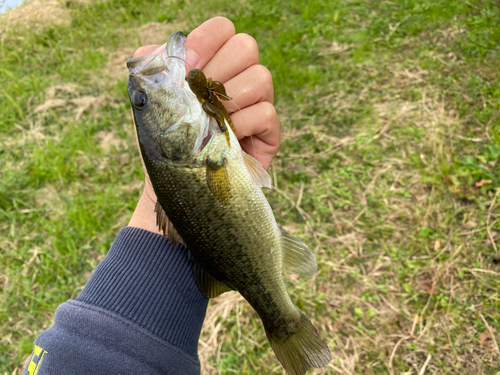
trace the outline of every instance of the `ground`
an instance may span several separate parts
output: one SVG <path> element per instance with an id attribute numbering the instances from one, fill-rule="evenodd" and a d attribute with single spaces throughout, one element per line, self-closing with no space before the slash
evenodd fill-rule
<path id="1" fill-rule="evenodd" d="M 286 274 L 288 289 L 294 303 L 312 319 L 335 358 L 328 367 L 310 373 L 367 374 L 422 374 L 426 373 L 495 374 L 500 370 L 499 278 L 500 274 L 500 6 L 495 0 L 375 1 L 350 0 L 326 1 L 205 1 L 203 7 L 186 0 L 152 2 L 146 7 L 131 1 L 37 1 L 0 16 L 0 249 L 0 302 L 0 373 L 20 373 L 37 335 L 51 325 L 55 308 L 67 299 L 76 297 L 122 226 L 126 225 L 142 189 L 142 170 L 135 144 L 126 89 L 127 73 L 124 63 L 140 44 L 165 41 L 170 33 L 181 28 L 186 33 L 215 14 L 231 18 L 238 32 L 250 33 L 259 43 L 261 62 L 273 73 L 277 108 L 282 124 L 282 146 L 270 170 L 274 189 L 266 193 L 279 222 L 314 249 L 320 272 L 309 280 Z M 269 347 L 261 323 L 244 300 L 236 293 L 227 293 L 210 303 L 199 348 L 203 374 L 251 373 L 255 374 L 282 373 L 282 368 Z"/>

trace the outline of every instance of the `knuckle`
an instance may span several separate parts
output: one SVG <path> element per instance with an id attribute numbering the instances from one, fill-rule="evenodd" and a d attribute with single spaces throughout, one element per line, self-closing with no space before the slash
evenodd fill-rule
<path id="1" fill-rule="evenodd" d="M 277 113 L 275 108 L 274 105 L 269 102 L 265 101 L 267 102 L 262 102 L 261 107 L 261 117 L 266 124 L 268 124 L 268 127 L 272 126 L 278 119 Z"/>
<path id="2" fill-rule="evenodd" d="M 261 93 L 261 101 L 268 101 L 272 104 L 274 101 L 274 97 L 273 82 L 271 73 L 265 66 L 261 65 L 253 65 L 253 70 L 252 74 L 253 74 L 256 86 L 258 87 Z"/>
<path id="3" fill-rule="evenodd" d="M 256 78 L 261 85 L 264 85 L 272 87 L 272 76 L 270 72 L 265 66 L 261 65 L 255 65 L 254 68 L 255 72 L 254 73 Z"/>
<path id="4" fill-rule="evenodd" d="M 240 33 L 235 35 L 236 40 L 240 47 L 245 53 L 246 54 L 251 57 L 256 57 L 258 60 L 258 45 L 256 41 L 253 37 L 248 34 L 244 33 Z"/>

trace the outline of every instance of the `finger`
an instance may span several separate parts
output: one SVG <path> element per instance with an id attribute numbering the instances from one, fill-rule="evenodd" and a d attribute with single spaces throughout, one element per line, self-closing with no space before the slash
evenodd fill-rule
<path id="1" fill-rule="evenodd" d="M 235 77 L 226 82 L 224 85 L 226 89 L 227 95 L 233 98 L 233 102 L 229 101 L 225 101 L 224 104 L 229 113 L 232 113 L 238 110 L 238 107 L 242 109 L 253 104 L 263 101 L 271 102 L 271 105 L 274 101 L 273 83 L 271 74 L 267 68 L 261 65 L 253 65 Z"/>
<path id="2" fill-rule="evenodd" d="M 192 67 L 202 69 L 207 63 L 216 53 L 235 33 L 235 29 L 233 24 L 229 19 L 222 17 L 216 17 L 207 21 L 191 32 L 186 39 L 186 60 Z"/>
<path id="3" fill-rule="evenodd" d="M 223 45 L 206 65 L 203 69 L 205 75 L 223 83 L 232 78 L 251 66 L 258 64 L 259 59 L 258 48 L 257 44 L 254 38 L 247 34 L 237 34 L 231 38 Z"/>
<path id="4" fill-rule="evenodd" d="M 134 58 L 137 57 L 152 54 L 153 51 L 161 45 L 146 45 L 148 46 L 143 46 L 138 48 L 135 52 L 134 54 Z"/>
<path id="5" fill-rule="evenodd" d="M 280 146 L 280 123 L 275 108 L 271 103 L 264 101 L 246 108 L 231 115 L 231 119 L 235 127 L 238 138 L 243 149 L 258 160 L 267 171 Z"/>

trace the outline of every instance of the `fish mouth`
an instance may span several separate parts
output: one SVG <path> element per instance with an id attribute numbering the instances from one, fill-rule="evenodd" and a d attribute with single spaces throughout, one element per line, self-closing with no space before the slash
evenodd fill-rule
<path id="1" fill-rule="evenodd" d="M 147 60 L 152 60 L 150 59 L 154 58 L 154 55 L 143 55 L 145 56 L 141 56 L 133 58 L 127 60 L 127 68 L 136 68 L 138 64 L 139 64 Z"/>
<path id="2" fill-rule="evenodd" d="M 134 75 L 140 71 L 152 61 L 156 56 L 152 54 L 151 55 L 147 55 L 133 58 L 127 60 L 127 67 L 129 70 L 130 75 Z"/>
<path id="3" fill-rule="evenodd" d="M 127 60 L 127 66 L 129 69 L 129 76 L 144 75 L 153 75 L 161 72 L 167 68 L 166 61 L 162 57 L 162 52 L 157 54 L 147 55 Z"/>
<path id="4" fill-rule="evenodd" d="M 127 68 L 128 66 L 130 76 L 143 75 L 149 76 L 157 74 L 165 70 L 168 71 L 170 66 L 180 65 L 179 59 L 185 59 L 185 41 L 187 37 L 183 32 L 178 31 L 173 33 L 165 44 L 155 49 L 152 54 L 138 57 L 127 60 Z M 172 59 L 169 57 L 176 57 L 176 59 Z"/>

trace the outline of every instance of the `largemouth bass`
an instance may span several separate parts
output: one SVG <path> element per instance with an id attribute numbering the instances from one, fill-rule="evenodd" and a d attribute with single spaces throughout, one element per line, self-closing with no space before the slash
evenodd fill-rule
<path id="1" fill-rule="evenodd" d="M 310 249 L 300 240 L 287 233 L 276 222 L 272 211 L 262 191 L 262 187 L 270 187 L 270 178 L 259 162 L 242 150 L 232 127 L 227 124 L 220 124 L 203 109 L 202 105 L 185 80 L 184 47 L 186 36 L 179 31 L 171 36 L 166 44 L 149 55 L 128 60 L 129 74 L 128 92 L 132 106 L 141 153 L 158 200 L 156 208 L 158 223 L 174 242 L 182 238 L 194 262 L 194 276 L 201 291 L 209 299 L 229 290 L 236 290 L 249 302 L 262 320 L 268 340 L 278 359 L 289 374 L 302 375 L 311 367 L 321 368 L 331 360 L 331 353 L 308 318 L 294 306 L 286 290 L 282 275 L 283 270 L 310 278 L 317 270 L 316 260 Z"/>

